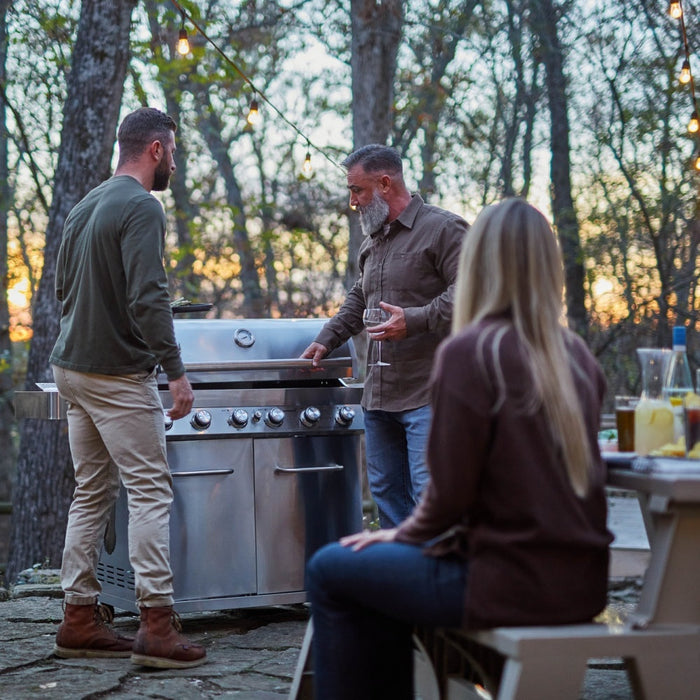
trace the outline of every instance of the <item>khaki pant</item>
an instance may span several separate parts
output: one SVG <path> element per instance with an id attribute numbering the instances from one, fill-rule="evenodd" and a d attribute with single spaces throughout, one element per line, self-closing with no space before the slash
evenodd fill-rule
<path id="1" fill-rule="evenodd" d="M 60 395 L 68 401 L 67 415 L 70 447 L 74 465 L 76 486 L 69 512 L 61 575 L 65 602 L 78 605 L 95 603 L 102 588 L 96 576 L 96 569 L 110 512 L 118 494 L 120 479 L 127 491 L 129 516 L 128 532 L 130 564 L 134 572 L 136 601 L 139 606 L 165 606 L 173 604 L 173 579 L 169 561 L 169 521 L 172 498 L 172 481 L 167 462 L 163 409 L 158 392 L 154 372 L 116 376 L 76 372 L 53 365 L 54 376 Z"/>

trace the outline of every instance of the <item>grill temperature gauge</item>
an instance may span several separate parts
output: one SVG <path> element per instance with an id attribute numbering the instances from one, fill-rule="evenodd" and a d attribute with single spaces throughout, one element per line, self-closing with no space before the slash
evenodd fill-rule
<path id="1" fill-rule="evenodd" d="M 190 423 L 195 430 L 200 430 L 208 428 L 210 426 L 212 418 L 210 413 L 205 410 L 200 410 L 195 412 L 191 419 Z"/>
<path id="2" fill-rule="evenodd" d="M 351 407 L 347 406 L 343 406 L 338 409 L 336 416 L 336 422 L 342 426 L 346 426 L 351 424 L 355 416 L 355 411 Z"/>

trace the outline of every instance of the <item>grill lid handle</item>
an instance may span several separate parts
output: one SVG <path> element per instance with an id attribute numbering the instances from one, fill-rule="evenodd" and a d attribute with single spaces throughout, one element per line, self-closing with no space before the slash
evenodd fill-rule
<path id="1" fill-rule="evenodd" d="M 209 372 L 243 370 L 282 369 L 313 368 L 312 359 L 270 359 L 243 361 L 191 363 L 185 363 L 185 370 L 189 372 Z M 352 357 L 340 357 L 321 360 L 318 368 L 347 367 L 352 365 Z"/>

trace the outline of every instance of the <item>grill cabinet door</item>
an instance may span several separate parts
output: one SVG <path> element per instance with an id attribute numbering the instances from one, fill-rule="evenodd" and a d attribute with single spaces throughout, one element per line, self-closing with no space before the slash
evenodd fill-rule
<path id="1" fill-rule="evenodd" d="M 174 441 L 168 442 L 168 458 L 173 478 L 174 497 L 170 521 L 171 555 L 176 600 L 250 594 L 255 592 L 255 530 L 252 440 L 248 439 L 232 440 L 206 440 Z"/>
<path id="2" fill-rule="evenodd" d="M 304 570 L 306 561 L 319 547 L 346 534 L 359 531 L 362 526 L 362 512 L 359 451 L 360 435 L 344 435 L 255 439 L 255 497 L 257 540 L 257 594 L 304 590 Z"/>

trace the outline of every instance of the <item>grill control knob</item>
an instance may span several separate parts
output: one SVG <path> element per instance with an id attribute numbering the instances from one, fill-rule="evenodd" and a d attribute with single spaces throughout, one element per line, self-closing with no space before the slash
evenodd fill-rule
<path id="1" fill-rule="evenodd" d="M 230 425 L 236 428 L 242 428 L 246 426 L 248 422 L 248 414 L 245 410 L 241 409 L 235 409 L 232 413 L 228 421 Z"/>
<path id="2" fill-rule="evenodd" d="M 300 415 L 300 420 L 303 425 L 307 427 L 311 427 L 315 425 L 319 420 L 321 416 L 321 413 L 319 409 L 313 406 L 310 406 L 304 409 Z"/>
<path id="3" fill-rule="evenodd" d="M 167 431 L 171 429 L 173 425 L 173 420 L 166 412 L 164 415 L 164 422 L 165 430 Z"/>
<path id="4" fill-rule="evenodd" d="M 338 409 L 336 416 L 336 421 L 339 425 L 344 426 L 351 424 L 355 416 L 355 411 L 351 407 L 347 406 L 343 406 Z"/>
<path id="5" fill-rule="evenodd" d="M 212 418 L 210 413 L 205 410 L 200 410 L 195 412 L 191 419 L 190 423 L 195 430 L 200 430 L 208 428 L 210 426 Z"/>
<path id="6" fill-rule="evenodd" d="M 273 408 L 268 411 L 265 419 L 265 423 L 270 427 L 279 427 L 282 423 L 285 417 L 285 414 L 283 410 L 279 408 Z"/>

